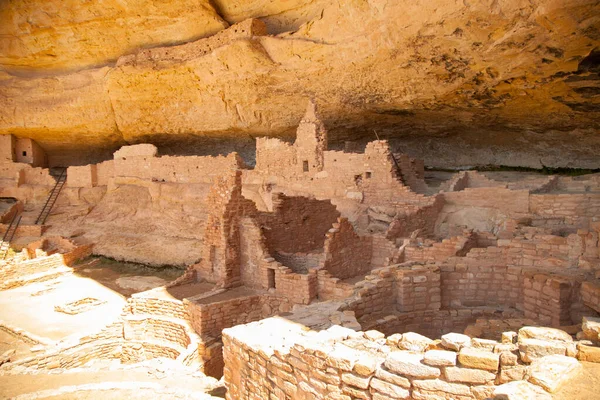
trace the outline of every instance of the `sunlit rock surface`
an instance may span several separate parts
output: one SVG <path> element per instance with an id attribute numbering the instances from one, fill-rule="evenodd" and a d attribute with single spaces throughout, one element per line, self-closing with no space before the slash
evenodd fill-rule
<path id="1" fill-rule="evenodd" d="M 142 0 L 102 5 L 98 2 L 59 7 L 56 2 L 9 2 L 0 13 L 1 38 L 0 107 L 0 132 L 35 138 L 49 153 L 54 163 L 95 161 L 124 143 L 153 142 L 162 147 L 184 146 L 187 151 L 202 153 L 206 137 L 250 141 L 250 137 L 265 135 L 289 137 L 301 117 L 306 99 L 312 96 L 319 105 L 334 144 L 346 140 L 373 141 L 376 132 L 402 151 L 425 160 L 426 164 L 439 167 L 490 164 L 537 167 L 600 168 L 598 156 L 600 109 L 599 80 L 600 8 L 595 1 L 534 0 L 525 5 L 517 0 L 465 2 L 363 1 L 198 1 L 182 4 L 146 3 Z M 253 16 L 264 21 L 268 35 L 222 35 L 229 38 L 203 52 L 199 51 L 210 38 L 180 46 L 204 37 Z"/>

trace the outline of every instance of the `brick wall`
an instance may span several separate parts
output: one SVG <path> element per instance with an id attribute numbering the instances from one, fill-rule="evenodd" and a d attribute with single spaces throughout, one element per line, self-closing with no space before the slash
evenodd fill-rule
<path id="1" fill-rule="evenodd" d="M 441 305 L 440 271 L 438 266 L 412 265 L 397 269 L 396 275 L 396 309 L 401 312 L 407 312 L 431 310 L 435 311 L 440 309 Z"/>
<path id="2" fill-rule="evenodd" d="M 474 259 L 460 259 L 455 263 L 441 265 L 442 297 L 442 309 L 453 309 L 465 307 L 494 306 L 521 308 L 523 294 L 522 289 L 523 279 L 520 268 L 501 265 L 482 265 Z"/>
<path id="3" fill-rule="evenodd" d="M 185 307 L 189 313 L 191 323 L 194 329 L 202 338 L 213 337 L 220 337 L 222 329 L 266 318 L 280 312 L 280 306 L 287 303 L 286 299 L 276 296 L 272 296 L 264 294 L 257 294 L 222 300 L 219 299 L 223 296 L 227 297 L 227 294 L 218 294 L 213 298 L 209 297 L 195 301 L 184 300 Z M 212 301 L 217 299 L 221 301 Z"/>
<path id="4" fill-rule="evenodd" d="M 442 240 L 442 242 L 435 242 L 428 246 L 419 246 L 414 244 L 410 244 L 405 247 L 405 260 L 408 261 L 431 262 L 440 262 L 445 261 L 450 257 L 458 255 L 465 255 L 470 249 L 476 245 L 476 236 L 468 233 L 467 236 L 458 236 Z"/>
<path id="5" fill-rule="evenodd" d="M 371 270 L 371 262 L 373 250 L 372 241 L 371 237 L 361 237 L 356 234 L 352 225 L 344 218 L 338 218 L 337 222 L 333 224 L 333 227 L 327 232 L 324 247 L 325 256 L 322 268 L 327 271 L 332 276 L 341 279 L 345 279 L 364 274 Z"/>
<path id="6" fill-rule="evenodd" d="M 473 340 L 458 348 L 442 340 L 441 345 L 426 346 L 423 350 L 400 350 L 403 338 L 387 337 L 378 331 L 358 332 L 339 327 L 334 327 L 316 334 L 293 322 L 280 319 L 269 319 L 225 330 L 223 334 L 224 378 L 227 389 L 226 398 L 230 400 L 289 399 L 316 399 L 320 398 L 343 399 L 482 399 L 494 397 L 495 386 L 508 382 L 522 380 L 529 375 L 529 359 L 516 349 L 521 347 L 509 341 L 501 343 L 489 340 L 483 347 L 481 341 Z M 577 352 L 567 352 L 574 347 L 572 343 L 562 343 L 557 353 L 574 357 Z M 435 357 L 442 354 L 446 361 L 440 362 Z"/>
<path id="7" fill-rule="evenodd" d="M 572 325 L 571 313 L 572 301 L 573 292 L 578 292 L 580 288 L 580 284 L 573 280 L 564 277 L 556 276 L 538 271 L 526 271 L 523 271 L 523 293 L 522 297 L 524 314 L 526 318 L 530 318 L 536 321 L 543 325 L 559 327 L 558 326 Z"/>
<path id="8" fill-rule="evenodd" d="M 287 253 L 306 253 L 316 250 L 322 250 L 325 240 L 325 235 L 336 221 L 340 214 L 330 201 L 323 201 L 301 197 L 290 197 L 278 193 L 273 201 L 274 209 L 273 213 L 261 213 L 259 218 L 269 251 L 273 253 L 280 251 Z"/>
<path id="9" fill-rule="evenodd" d="M 448 204 L 463 207 L 476 207 L 493 208 L 508 215 L 519 214 L 525 214 L 529 212 L 529 190 L 512 190 L 501 187 L 480 187 L 478 188 L 467 188 L 463 190 L 455 192 L 447 192 L 443 193 L 444 200 Z"/>
<path id="10" fill-rule="evenodd" d="M 565 193 L 559 194 L 532 194 L 530 197 L 530 208 L 531 212 L 546 218 L 559 218 L 563 220 L 565 224 L 578 228 L 590 229 L 592 221 L 597 220 L 600 215 L 600 193 L 587 193 L 583 194 Z"/>

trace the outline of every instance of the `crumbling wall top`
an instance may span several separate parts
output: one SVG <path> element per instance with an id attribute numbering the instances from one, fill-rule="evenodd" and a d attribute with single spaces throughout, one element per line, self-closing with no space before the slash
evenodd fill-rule
<path id="1" fill-rule="evenodd" d="M 156 157 L 158 152 L 157 147 L 151 144 L 136 144 L 138 145 L 124 146 L 114 153 L 114 159 L 124 159 L 127 157 Z"/>

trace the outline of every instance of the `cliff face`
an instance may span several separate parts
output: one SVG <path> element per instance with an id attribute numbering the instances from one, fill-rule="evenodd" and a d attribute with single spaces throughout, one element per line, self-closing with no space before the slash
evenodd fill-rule
<path id="1" fill-rule="evenodd" d="M 288 136 L 301 118 L 307 97 L 316 99 L 333 141 L 374 139 L 373 129 L 404 151 L 425 159 L 427 164 L 441 166 L 494 164 L 599 168 L 600 128 L 600 7 L 597 1 L 577 0 L 485 1 L 299 1 L 221 1 L 167 2 L 127 1 L 91 2 L 62 7 L 55 1 L 8 1 L 0 14 L 0 64 L 0 132 L 32 137 L 50 152 L 51 160 L 81 154 L 81 161 L 122 144 L 149 141 L 167 146 L 184 144 L 202 153 L 202 138 L 244 138 L 263 135 Z M 248 22 L 221 29 L 250 17 L 260 17 L 267 26 Z"/>

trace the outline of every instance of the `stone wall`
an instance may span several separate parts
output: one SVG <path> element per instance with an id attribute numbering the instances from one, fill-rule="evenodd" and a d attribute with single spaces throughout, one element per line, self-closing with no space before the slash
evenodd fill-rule
<path id="1" fill-rule="evenodd" d="M 322 269 L 328 271 L 331 276 L 341 279 L 351 278 L 366 273 L 371 270 L 371 262 L 373 250 L 371 237 L 361 237 L 356 234 L 352 225 L 344 218 L 338 218 L 337 223 L 334 223 L 332 228 L 327 232 L 324 247 L 325 258 L 323 264 Z"/>
<path id="2" fill-rule="evenodd" d="M 330 201 L 323 201 L 301 197 L 291 197 L 281 194 L 277 194 L 273 201 L 273 213 L 263 213 L 258 217 L 266 240 L 266 244 L 271 253 L 279 252 L 292 253 L 307 253 L 315 250 L 321 251 L 325 241 L 325 235 L 340 215 Z"/>
<path id="3" fill-rule="evenodd" d="M 453 205 L 463 207 L 472 207 L 493 208 L 508 215 L 525 214 L 529 212 L 529 190 L 512 190 L 502 187 L 486 187 L 470 188 L 470 187 L 460 191 L 447 192 L 443 194 L 445 202 L 449 205 Z"/>
<path id="4" fill-rule="evenodd" d="M 450 264 L 441 265 L 442 297 L 442 308 L 447 309 L 454 309 L 467 307 L 492 306 L 521 308 L 523 300 L 523 277 L 521 273 L 521 268 L 502 265 L 485 265 L 469 259 Z"/>
<path id="5" fill-rule="evenodd" d="M 532 384 L 522 383 L 538 398 L 549 398 L 546 391 L 555 391 L 563 381 L 576 374 L 580 367 L 575 357 L 585 357 L 582 351 L 578 351 L 572 338 L 564 332 L 545 328 L 523 327 L 518 334 L 509 332 L 503 335 L 502 342 L 478 339 L 455 333 L 445 335 L 437 342 L 414 333 L 397 334 L 388 337 L 377 331 L 356 332 L 338 326 L 319 332 L 307 332 L 306 327 L 281 319 L 271 319 L 227 329 L 223 333 L 225 369 L 224 376 L 227 389 L 226 399 L 237 400 L 274 398 L 313 399 L 335 398 L 340 399 L 471 399 L 502 398 L 502 384 L 529 379 Z M 563 373 L 557 380 L 549 382 L 542 379 L 545 368 L 557 368 Z"/>
<path id="6" fill-rule="evenodd" d="M 195 331 L 202 337 L 220 337 L 222 329 L 259 320 L 281 312 L 287 304 L 287 300 L 281 297 L 258 293 L 227 299 L 227 297 L 231 295 L 226 292 L 210 297 L 206 297 L 200 300 L 184 300 L 184 304 L 190 315 L 190 321 Z"/>
<path id="7" fill-rule="evenodd" d="M 551 194 L 532 194 L 530 197 L 530 211 L 544 218 L 560 218 L 565 224 L 576 228 L 591 229 L 591 222 L 599 220 L 600 211 L 600 193 L 569 193 Z"/>
<path id="8" fill-rule="evenodd" d="M 430 246 L 413 244 L 405 247 L 405 260 L 408 261 L 431 262 L 442 262 L 453 256 L 467 254 L 470 249 L 476 245 L 476 237 L 468 232 L 465 235 L 444 239 L 440 242 L 428 243 Z"/>

